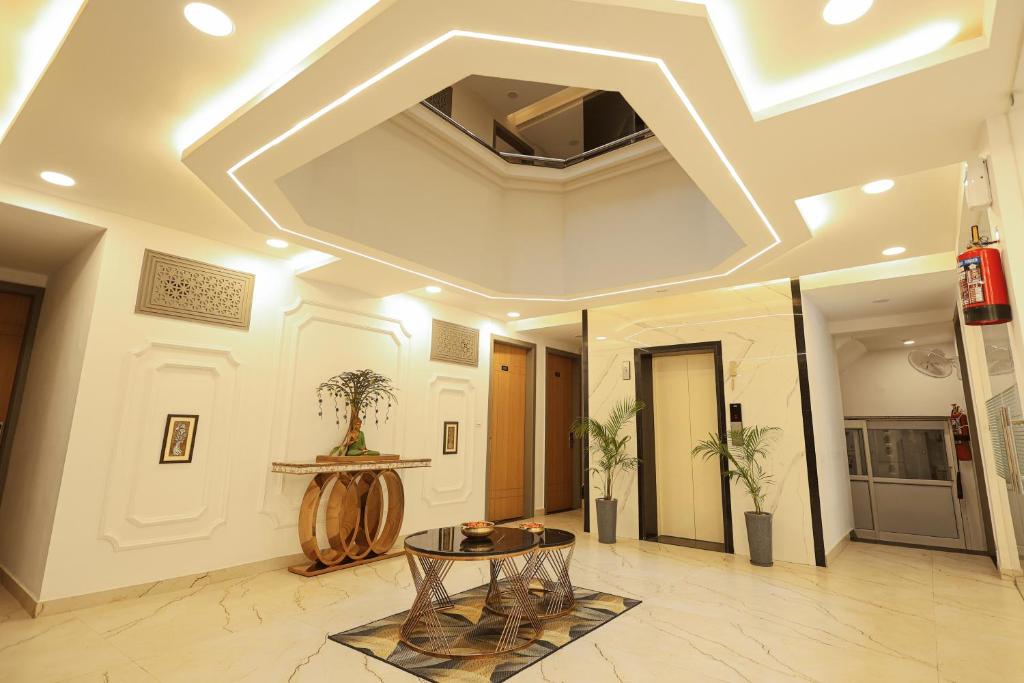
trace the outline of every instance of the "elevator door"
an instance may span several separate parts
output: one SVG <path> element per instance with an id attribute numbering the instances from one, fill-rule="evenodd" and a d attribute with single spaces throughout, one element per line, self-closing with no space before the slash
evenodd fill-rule
<path id="1" fill-rule="evenodd" d="M 724 543 L 721 473 L 719 461 L 691 457 L 691 451 L 696 442 L 718 432 L 719 426 L 714 357 L 712 353 L 655 356 L 652 361 L 654 431 L 657 493 L 658 535 L 714 543 Z"/>

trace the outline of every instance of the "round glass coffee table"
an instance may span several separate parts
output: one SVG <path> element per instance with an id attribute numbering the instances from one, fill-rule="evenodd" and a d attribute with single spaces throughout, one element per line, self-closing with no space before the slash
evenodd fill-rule
<path id="1" fill-rule="evenodd" d="M 535 642 L 544 632 L 528 587 L 538 569 L 540 540 L 536 535 L 521 529 L 498 527 L 486 539 L 468 539 L 463 536 L 459 527 L 448 527 L 415 533 L 405 539 L 405 549 L 417 593 L 412 606 L 399 632 L 400 641 L 413 650 L 437 657 L 480 657 L 518 650 Z M 500 615 L 484 611 L 482 603 L 476 607 L 454 604 L 444 585 L 444 580 L 454 563 L 464 561 L 490 561 L 492 577 L 496 575 L 506 589 L 508 610 Z"/>
<path id="2" fill-rule="evenodd" d="M 575 606 L 574 592 L 569 571 L 576 540 L 574 534 L 564 530 L 548 528 L 536 535 L 540 542 L 537 552 L 536 568 L 534 572 L 534 580 L 528 587 L 534 601 L 540 619 L 545 620 L 562 616 L 572 611 Z M 502 579 L 492 563 L 489 589 L 485 601 L 488 608 L 499 614 L 509 613 L 512 596 L 508 582 Z"/>

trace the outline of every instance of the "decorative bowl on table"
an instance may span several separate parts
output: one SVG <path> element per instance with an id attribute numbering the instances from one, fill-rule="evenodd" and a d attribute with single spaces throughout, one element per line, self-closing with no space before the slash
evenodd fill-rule
<path id="1" fill-rule="evenodd" d="M 519 524 L 519 528 L 530 532 L 535 534 L 539 534 L 543 532 L 545 528 L 543 523 L 535 522 L 525 522 Z"/>
<path id="2" fill-rule="evenodd" d="M 461 525 L 461 530 L 464 536 L 468 538 L 486 538 L 492 533 L 495 527 L 494 522 L 480 521 L 473 521 L 471 522 L 466 522 Z"/>

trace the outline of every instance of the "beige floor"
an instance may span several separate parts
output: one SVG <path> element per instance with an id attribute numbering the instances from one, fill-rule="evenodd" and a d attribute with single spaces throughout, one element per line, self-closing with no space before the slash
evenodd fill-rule
<path id="1" fill-rule="evenodd" d="M 772 569 L 755 569 L 741 558 L 653 543 L 626 541 L 607 547 L 581 536 L 573 566 L 576 584 L 643 599 L 642 605 L 521 674 L 516 682 L 547 681 L 998 681 L 1024 680 L 1024 602 L 1012 582 L 999 580 L 988 558 L 863 544 L 852 544 L 828 570 L 778 564 Z M 406 560 L 398 558 L 309 580 L 282 571 L 30 620 L 7 593 L 0 592 L 0 681 L 412 681 L 414 677 L 327 640 L 325 636 L 407 608 L 413 595 Z M 451 589 L 483 583 L 482 563 L 470 563 L 451 573 Z M 578 515 L 551 517 L 552 525 L 578 529 Z"/>

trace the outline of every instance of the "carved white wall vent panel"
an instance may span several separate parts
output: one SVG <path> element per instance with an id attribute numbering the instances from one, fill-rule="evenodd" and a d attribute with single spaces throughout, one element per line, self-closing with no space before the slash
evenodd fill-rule
<path id="1" fill-rule="evenodd" d="M 477 367 L 479 360 L 479 330 L 448 322 L 434 319 L 432 322 L 431 359 Z"/>
<path id="2" fill-rule="evenodd" d="M 254 275 L 147 249 L 144 257 L 135 312 L 244 329 L 249 329 L 255 279 Z"/>

